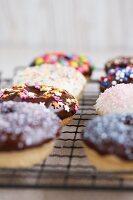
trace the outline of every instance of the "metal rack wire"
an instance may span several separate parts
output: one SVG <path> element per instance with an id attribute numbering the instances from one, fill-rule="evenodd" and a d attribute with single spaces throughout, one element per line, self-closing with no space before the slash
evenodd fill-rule
<path id="1" fill-rule="evenodd" d="M 70 124 L 63 128 L 62 134 L 55 144 L 54 150 L 47 160 L 40 164 L 28 169 L 0 169 L 0 187 L 11 188 L 30 188 L 69 189 L 102 189 L 125 190 L 133 190 L 133 179 L 124 179 L 124 175 L 133 175 L 133 171 L 131 172 L 101 172 L 97 171 L 93 165 L 91 165 L 85 155 L 80 136 L 84 127 L 84 123 L 86 120 L 90 120 L 97 116 L 93 107 L 98 96 L 98 90 L 93 90 L 98 86 L 97 81 L 93 81 L 88 84 L 84 92 L 82 97 L 79 102 L 80 106 L 79 112 L 76 114 L 74 120 Z M 5 87 L 11 83 L 11 80 L 1 80 L 1 86 Z"/>

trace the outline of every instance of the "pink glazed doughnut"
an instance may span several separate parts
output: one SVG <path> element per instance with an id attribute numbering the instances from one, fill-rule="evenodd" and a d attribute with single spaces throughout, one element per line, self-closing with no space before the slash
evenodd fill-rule
<path id="1" fill-rule="evenodd" d="M 99 98 L 97 99 L 95 107 L 97 114 L 102 115 L 113 113 L 118 113 L 133 112 L 133 84 L 126 84 L 122 83 L 110 88 L 105 90 L 104 93 L 100 94 Z"/>

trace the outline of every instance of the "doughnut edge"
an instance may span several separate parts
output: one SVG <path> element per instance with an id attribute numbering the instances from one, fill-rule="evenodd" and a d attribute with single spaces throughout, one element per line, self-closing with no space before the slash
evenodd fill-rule
<path id="1" fill-rule="evenodd" d="M 95 166 L 97 170 L 102 171 L 109 172 L 128 171 L 132 171 L 133 169 L 133 163 L 132 161 L 128 161 L 120 159 L 120 158 L 115 155 L 101 155 L 94 150 L 90 148 L 83 142 L 83 145 L 85 153 L 90 162 Z M 133 178 L 133 175 L 116 175 L 118 176 L 126 178 Z"/>
<path id="2" fill-rule="evenodd" d="M 21 150 L 21 151 L 4 152 L 0 152 L 0 168 L 29 168 L 36 164 L 38 164 L 42 162 L 43 160 L 47 158 L 52 151 L 54 146 L 55 141 L 53 140 L 38 147 L 34 147 L 30 149 Z"/>

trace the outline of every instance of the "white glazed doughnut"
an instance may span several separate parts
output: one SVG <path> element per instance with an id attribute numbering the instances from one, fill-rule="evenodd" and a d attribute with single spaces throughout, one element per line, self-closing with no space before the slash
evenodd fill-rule
<path id="1" fill-rule="evenodd" d="M 14 79 L 13 82 L 14 85 L 21 85 L 28 82 L 30 85 L 34 85 L 36 81 L 37 82 L 40 84 L 44 84 L 53 86 L 58 88 L 67 90 L 68 92 L 78 98 L 82 92 L 87 82 L 84 76 L 78 71 L 73 68 L 69 67 L 70 66 L 65 67 L 61 65 L 57 64 L 50 65 L 46 64 L 45 64 L 39 67 L 31 68 L 29 67 L 22 71 L 18 72 L 18 73 Z"/>

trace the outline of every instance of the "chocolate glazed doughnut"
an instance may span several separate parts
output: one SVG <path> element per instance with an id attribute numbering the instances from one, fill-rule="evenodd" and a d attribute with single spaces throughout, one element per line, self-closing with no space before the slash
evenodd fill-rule
<path id="1" fill-rule="evenodd" d="M 44 106 L 37 104 L 22 102 L 17 102 L 9 101 L 7 102 L 0 103 L 0 167 L 9 168 L 21 168 L 30 167 L 34 165 L 43 161 L 51 152 L 53 148 L 55 140 L 60 134 L 61 130 L 61 120 L 51 111 Z"/>
<path id="2" fill-rule="evenodd" d="M 0 92 L 0 100 L 1 102 L 6 101 L 13 100 L 11 101 L 21 102 L 25 101 L 26 102 L 39 103 L 44 105 L 48 108 L 54 111 L 57 115 L 63 122 L 63 125 L 65 125 L 69 123 L 72 119 L 75 113 L 77 112 L 78 108 L 78 103 L 76 99 L 66 91 L 64 90 L 49 86 L 45 85 L 40 85 L 36 83 L 34 86 L 30 86 L 27 84 L 19 86 L 12 86 L 14 87 L 7 89 L 9 88 L 2 89 Z"/>
<path id="3" fill-rule="evenodd" d="M 124 171 L 124 170 L 128 171 L 133 170 L 133 114 L 125 113 L 127 114 L 117 114 L 107 115 L 103 117 L 98 117 L 93 120 L 86 123 L 86 126 L 84 131 L 82 135 L 82 137 L 84 144 L 86 154 L 90 161 L 95 165 L 97 169 L 101 170 L 110 171 Z"/>
<path id="4" fill-rule="evenodd" d="M 131 66 L 127 66 L 129 67 L 123 68 L 110 69 L 107 76 L 103 77 L 101 77 L 100 82 L 100 91 L 103 92 L 108 88 L 109 88 L 118 84 L 124 83 L 126 83 L 124 84 L 133 83 L 133 67 Z"/>
<path id="5" fill-rule="evenodd" d="M 105 65 L 105 71 L 107 74 L 110 69 L 121 68 L 125 68 L 129 65 L 131 65 L 133 68 L 133 57 L 132 57 L 121 56 L 117 57 L 108 61 Z"/>

